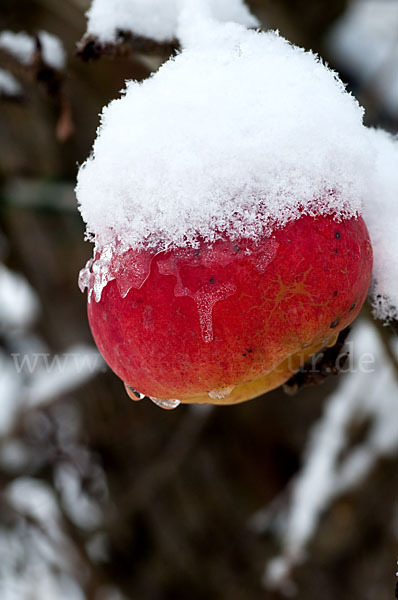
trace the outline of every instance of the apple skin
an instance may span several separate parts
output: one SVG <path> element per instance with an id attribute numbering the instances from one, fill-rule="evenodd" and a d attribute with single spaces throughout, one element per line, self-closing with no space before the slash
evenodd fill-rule
<path id="1" fill-rule="evenodd" d="M 361 217 L 337 221 L 332 216 L 312 217 L 304 215 L 256 241 L 247 239 L 233 240 L 226 238 L 212 244 L 200 242 L 198 248 L 182 248 L 158 253 L 146 250 L 126 252 L 115 267 L 119 279 L 108 282 L 98 303 L 93 298 L 88 304 L 88 317 L 95 342 L 108 365 L 127 385 L 148 396 L 163 399 L 178 399 L 182 402 L 209 402 L 221 404 L 241 402 L 280 385 L 312 354 L 335 339 L 337 333 L 349 325 L 359 313 L 370 285 L 372 268 L 372 250 L 366 225 Z M 123 298 L 118 288 L 126 292 L 132 281 L 134 285 Z M 234 385 L 235 390 L 226 395 Z"/>

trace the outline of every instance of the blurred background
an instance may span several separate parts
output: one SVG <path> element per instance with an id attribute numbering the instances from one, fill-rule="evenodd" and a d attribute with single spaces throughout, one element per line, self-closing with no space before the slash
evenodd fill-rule
<path id="1" fill-rule="evenodd" d="M 91 256 L 73 192 L 77 169 L 90 152 L 102 107 L 119 94 L 125 79 L 143 79 L 166 57 L 126 51 L 87 62 L 76 56 L 76 45 L 85 32 L 86 0 L 2 0 L 0 9 L 0 597 L 4 600 L 152 600 L 275 599 L 295 595 L 302 600 L 391 600 L 394 594 L 398 533 L 398 377 L 397 344 L 392 329 L 371 320 L 369 306 L 350 332 L 350 371 L 288 396 L 281 389 L 238 407 L 180 407 L 174 411 L 163 411 L 148 401 L 131 403 L 121 383 L 104 365 L 93 344 L 86 318 L 86 299 L 77 287 L 77 274 Z M 265 27 L 275 28 L 293 42 L 319 53 L 341 76 L 366 110 L 366 124 L 398 133 L 398 3 L 394 0 L 278 0 L 253 0 L 248 3 Z M 29 65 L 11 54 L 1 35 L 4 30 L 33 34 L 45 30 L 59 39 L 66 55 L 57 62 L 45 56 L 44 38 L 34 38 L 34 50 Z M 363 352 L 372 354 L 371 369 L 359 364 Z"/>

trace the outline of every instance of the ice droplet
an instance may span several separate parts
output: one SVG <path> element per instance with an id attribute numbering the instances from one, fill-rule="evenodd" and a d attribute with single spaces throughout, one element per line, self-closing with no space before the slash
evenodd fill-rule
<path id="1" fill-rule="evenodd" d="M 100 301 L 103 288 L 111 281 L 115 279 L 120 294 L 124 299 L 132 288 L 140 289 L 148 278 L 150 274 L 151 266 L 153 259 L 157 253 L 152 253 L 140 250 L 128 250 L 124 252 L 119 247 L 108 246 L 95 250 L 95 256 L 87 262 L 85 268 L 80 271 L 78 283 L 81 291 L 88 288 L 88 299 L 90 302 L 93 292 L 96 302 Z"/>
<path id="2" fill-rule="evenodd" d="M 160 399 L 153 397 L 149 397 L 152 402 L 158 406 L 166 410 L 172 410 L 176 408 L 180 405 L 180 400 L 174 399 Z"/>
<path id="3" fill-rule="evenodd" d="M 85 268 L 80 271 L 78 281 L 80 289 L 83 293 L 86 286 L 88 290 L 88 300 L 90 303 L 93 292 L 96 302 L 100 300 L 103 289 L 110 280 L 114 279 L 114 277 L 111 273 L 109 267 L 112 256 L 112 250 L 109 248 L 105 248 L 100 256 L 95 255 L 94 257 L 87 262 Z"/>
<path id="4" fill-rule="evenodd" d="M 261 273 L 265 273 L 269 265 L 273 260 L 276 256 L 279 244 L 274 238 L 270 238 L 265 242 L 264 240 L 260 246 L 255 248 L 251 250 L 251 259 L 256 269 Z"/>
<path id="5" fill-rule="evenodd" d="M 205 277 L 199 289 L 195 292 L 183 285 L 179 267 L 187 264 L 192 267 L 201 266 L 200 259 L 195 258 L 195 255 L 189 254 L 185 251 L 181 251 L 173 256 L 158 262 L 159 273 L 166 275 L 173 275 L 177 280 L 174 290 L 175 297 L 190 297 L 195 302 L 198 312 L 202 338 L 205 343 L 210 343 L 213 339 L 213 322 L 212 315 L 214 305 L 219 301 L 227 298 L 233 294 L 236 290 L 236 286 L 232 283 L 213 282 L 209 285 L 209 280 Z M 206 266 L 211 266 L 211 260 L 215 260 L 214 256 L 210 258 L 208 249 L 206 249 L 207 255 L 201 259 Z M 225 256 L 222 260 L 223 264 L 227 259 L 231 260 L 230 256 Z"/>
<path id="6" fill-rule="evenodd" d="M 133 401 L 139 401 L 145 398 L 145 394 L 143 394 L 139 392 L 132 387 L 125 383 L 124 384 L 125 388 L 128 395 Z"/>
<path id="7" fill-rule="evenodd" d="M 215 399 L 223 399 L 227 397 L 233 390 L 235 386 L 232 386 L 234 385 L 222 388 L 217 388 L 213 390 L 211 390 L 208 394 L 210 398 Z"/>
<path id="8" fill-rule="evenodd" d="M 148 278 L 150 274 L 152 261 L 155 255 L 147 252 L 130 250 L 114 259 L 113 268 L 113 272 L 119 292 L 122 298 L 126 297 L 131 288 L 140 289 Z"/>
<path id="9" fill-rule="evenodd" d="M 194 293 L 184 288 L 184 293 L 180 294 L 188 296 L 194 299 L 198 311 L 202 337 L 205 343 L 210 343 L 213 339 L 213 322 L 212 315 L 214 305 L 219 301 L 225 299 L 233 294 L 236 290 L 236 286 L 230 282 L 226 284 L 220 284 L 214 289 L 201 289 Z"/>
<path id="10" fill-rule="evenodd" d="M 85 288 L 89 288 L 91 287 L 90 283 L 91 279 L 91 269 L 93 261 L 93 259 L 90 259 L 86 264 L 84 268 L 80 270 L 78 280 L 78 285 L 81 292 L 84 292 Z"/>

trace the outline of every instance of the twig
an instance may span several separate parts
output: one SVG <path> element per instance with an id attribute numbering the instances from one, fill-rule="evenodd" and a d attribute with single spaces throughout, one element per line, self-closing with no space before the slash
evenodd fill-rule
<path id="1" fill-rule="evenodd" d="M 348 352 L 344 354 L 342 352 L 346 339 L 350 331 L 350 327 L 348 327 L 340 332 L 336 344 L 332 347 L 323 349 L 316 358 L 315 363 L 315 369 L 313 358 L 308 361 L 283 385 L 283 390 L 289 395 L 294 395 L 301 389 L 308 386 L 322 384 L 329 375 L 338 375 L 342 369 L 349 355 Z"/>
<path id="2" fill-rule="evenodd" d="M 180 47 L 176 39 L 170 42 L 160 43 L 145 37 L 136 35 L 129 31 L 119 30 L 117 36 L 117 41 L 114 43 L 103 43 L 96 37 L 92 35 L 87 35 L 83 37 L 78 46 L 77 55 L 84 61 L 97 60 L 103 56 L 114 58 L 124 56 L 130 56 L 134 53 L 140 53 L 153 55 L 168 56 L 177 50 Z"/>

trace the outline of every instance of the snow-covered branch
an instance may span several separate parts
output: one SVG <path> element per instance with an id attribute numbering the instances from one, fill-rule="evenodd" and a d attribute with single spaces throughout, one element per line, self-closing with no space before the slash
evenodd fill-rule
<path id="1" fill-rule="evenodd" d="M 84 59 L 97 58 L 102 55 L 116 55 L 123 44 L 138 52 L 168 54 L 179 45 L 178 25 L 180 14 L 186 4 L 185 0 L 120 0 L 110 3 L 106 0 L 93 0 L 91 6 L 87 12 L 87 31 L 80 43 L 78 53 Z M 258 21 L 250 12 L 243 0 L 202 0 L 196 4 L 204 9 L 208 8 L 212 15 L 216 20 L 224 22 L 229 21 L 239 23 L 247 27 L 258 27 Z"/>
<path id="2" fill-rule="evenodd" d="M 355 330 L 352 342 L 349 370 L 334 393 L 328 398 L 323 415 L 312 431 L 305 451 L 303 467 L 293 482 L 289 494 L 289 500 L 274 502 L 272 506 L 258 512 L 251 521 L 256 531 L 263 531 L 276 521 L 280 524 L 277 530 L 282 547 L 282 554 L 269 562 L 264 575 L 264 584 L 271 589 L 278 589 L 289 596 L 294 590 L 294 584 L 291 578 L 293 569 L 306 559 L 307 547 L 319 524 L 322 514 L 336 498 L 358 486 L 369 474 L 380 457 L 394 455 L 398 449 L 397 374 L 387 355 L 374 326 L 368 322 L 361 322 Z M 362 442 L 350 447 L 349 427 L 368 421 L 370 425 Z M 398 345 L 395 340 L 393 351 L 398 356 Z"/>

